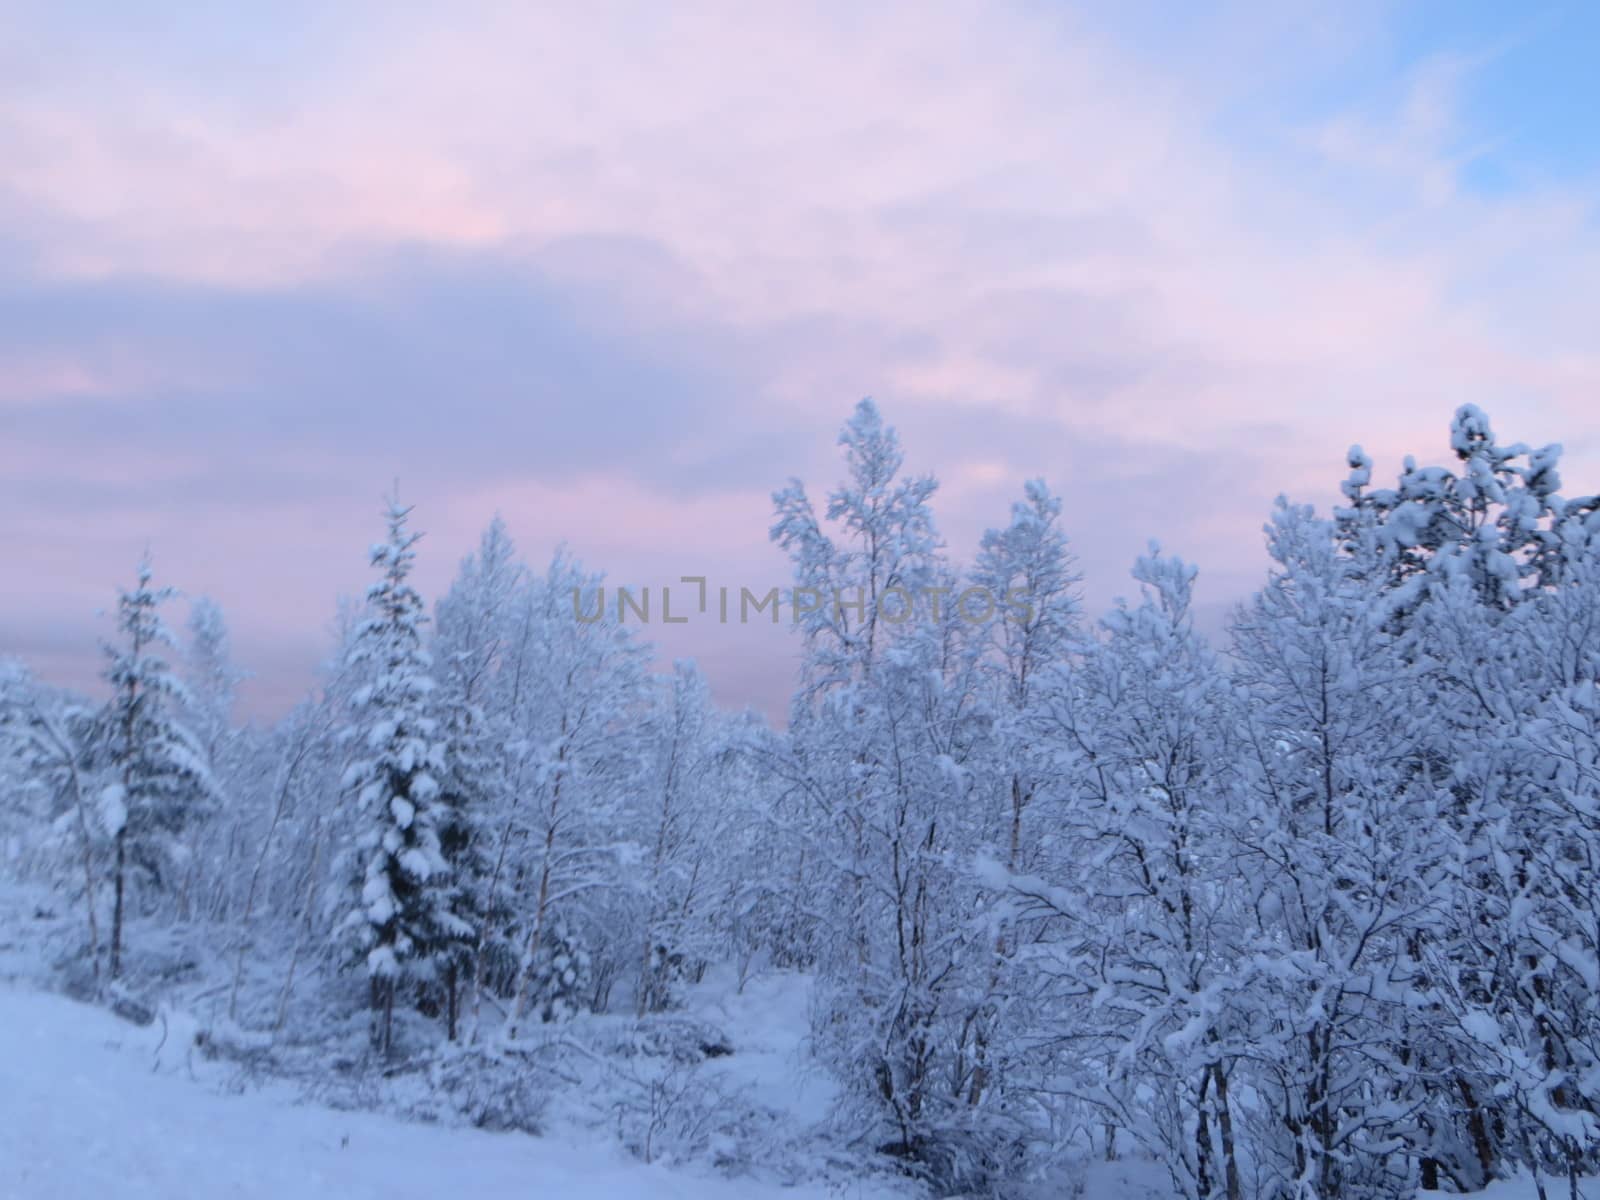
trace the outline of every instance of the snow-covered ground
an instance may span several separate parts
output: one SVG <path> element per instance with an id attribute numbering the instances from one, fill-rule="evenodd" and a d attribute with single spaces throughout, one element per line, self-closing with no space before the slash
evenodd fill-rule
<path id="1" fill-rule="evenodd" d="M 355 1200 L 464 1195 L 480 1200 L 552 1195 L 567 1200 L 913 1200 L 922 1194 L 909 1184 L 822 1164 L 809 1134 L 827 1117 L 835 1091 L 806 1055 L 810 981 L 788 971 L 757 974 L 741 989 L 729 971 L 715 971 L 689 993 L 685 1019 L 704 1021 L 727 1037 L 736 1052 L 701 1064 L 702 1080 L 729 1110 L 768 1114 L 773 1150 L 800 1157 L 822 1181 L 786 1186 L 780 1180 L 721 1176 L 704 1161 L 645 1164 L 629 1154 L 615 1137 L 618 1060 L 594 1059 L 582 1085 L 552 1102 L 544 1136 L 503 1133 L 308 1103 L 295 1084 L 257 1073 L 244 1088 L 236 1064 L 209 1060 L 192 1046 L 200 1021 L 169 1009 L 154 1025 L 140 1026 L 40 987 L 47 976 L 41 933 L 65 918 L 39 919 L 48 897 L 33 889 L 0 886 L 0 1200 Z M 1170 1200 L 1170 1186 L 1154 1163 L 1128 1159 L 1086 1164 L 1087 1177 L 1061 1181 L 1045 1193 L 1096 1200 Z M 596 1046 L 615 1040 L 632 1026 L 624 1016 L 580 1020 Z M 1536 1200 L 1531 1180 L 1493 1184 L 1481 1200 Z M 1565 1181 L 1547 1181 L 1549 1200 L 1566 1200 Z M 1584 1200 L 1600 1200 L 1600 1182 L 1585 1182 Z"/>
<path id="2" fill-rule="evenodd" d="M 216 1200 L 405 1200 L 457 1195 L 486 1199 L 552 1195 L 568 1200 L 904 1200 L 910 1191 L 876 1179 L 789 1187 L 746 1179 L 722 1179 L 707 1170 L 644 1165 L 613 1146 L 576 1135 L 537 1137 L 413 1123 L 374 1113 L 345 1111 L 302 1103 L 282 1084 L 229 1095 L 226 1069 L 191 1052 L 192 1022 L 136 1027 L 98 1008 L 14 983 L 0 983 L 0 1200 Z M 1160 1200 L 1162 1189 L 1149 1163 L 1098 1164 L 1082 1194 L 1095 1200 Z M 776 1024 L 762 1053 L 775 1081 L 790 1069 L 790 1047 Z M 1481 1195 L 1484 1200 L 1534 1200 L 1531 1181 L 1500 1182 Z M 769 1011 L 796 1001 L 769 981 L 773 993 L 753 1007 Z M 1550 1196 L 1566 1197 L 1564 1181 L 1551 1181 Z M 1600 1192 L 1591 1181 L 1583 1194 Z"/>
<path id="3" fill-rule="evenodd" d="M 596 1143 L 406 1123 L 390 1117 L 303 1105 L 281 1087 L 225 1095 L 221 1069 L 187 1052 L 181 1030 L 136 1027 L 103 1011 L 48 993 L 0 984 L 0 1197 L 10 1200 L 169 1200 L 227 1197 L 266 1200 L 391 1200 L 458 1195 L 492 1198 L 532 1195 L 623 1200 L 683 1197 L 699 1200 L 808 1200 L 840 1196 L 872 1200 L 894 1194 L 884 1185 L 784 1187 L 641 1164 Z"/>

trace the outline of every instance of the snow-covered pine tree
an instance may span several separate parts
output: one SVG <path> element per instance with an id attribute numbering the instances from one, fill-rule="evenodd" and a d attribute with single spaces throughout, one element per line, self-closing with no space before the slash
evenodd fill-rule
<path id="1" fill-rule="evenodd" d="M 121 972 L 128 892 L 136 886 L 157 894 L 180 876 L 187 849 L 181 839 L 187 825 L 204 815 L 217 797 L 202 747 L 180 718 L 189 696 L 160 652 L 175 643 L 160 615 L 160 606 L 175 594 L 171 588 L 154 588 L 149 558 L 140 562 L 134 588 L 120 591 L 117 613 L 118 641 L 104 646 L 107 663 L 103 675 L 113 692 L 100 716 L 100 741 L 110 780 L 99 796 L 100 817 L 112 840 L 112 911 L 108 971 L 114 980 Z"/>
<path id="2" fill-rule="evenodd" d="M 439 985 L 449 1039 L 456 1039 L 462 984 L 482 989 L 491 960 L 508 961 L 515 953 L 502 934 L 509 922 L 499 887 L 507 847 L 496 835 L 499 818 L 508 802 L 507 743 L 510 738 L 503 671 L 512 630 L 513 606 L 523 571 L 503 522 L 497 515 L 483 533 L 477 551 L 463 562 L 455 582 L 436 610 L 434 660 L 438 681 L 436 705 L 447 767 L 441 779 L 439 833 L 441 849 L 455 881 L 451 911 L 475 930 L 472 944 L 452 943 L 442 958 Z M 491 912 L 493 902 L 503 907 Z"/>
<path id="3" fill-rule="evenodd" d="M 421 631 L 426 619 L 423 602 L 409 580 L 419 535 L 406 529 L 411 510 L 392 499 L 387 506 L 388 537 L 372 548 L 370 562 L 382 574 L 367 592 L 368 612 L 355 637 L 350 658 L 364 670 L 366 681 L 354 695 L 355 758 L 342 782 L 359 824 L 352 857 L 353 905 L 341 928 L 368 973 L 373 1045 L 387 1056 L 393 1049 L 393 1009 L 403 986 L 435 981 L 438 965 L 472 937 L 475 931 L 454 913 L 455 888 L 440 846 L 440 781 L 445 765 L 436 722 L 430 712 L 433 681 Z"/>

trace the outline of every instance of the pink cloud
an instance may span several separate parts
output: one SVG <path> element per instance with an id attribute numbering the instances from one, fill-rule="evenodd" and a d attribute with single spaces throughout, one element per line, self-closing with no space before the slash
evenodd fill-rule
<path id="1" fill-rule="evenodd" d="M 1001 518 L 1020 474 L 1069 472 L 1074 438 L 1130 447 L 1101 474 L 1108 509 L 1153 486 L 1147 464 L 1209 454 L 1238 463 L 1235 487 L 1204 512 L 1172 511 L 1166 541 L 1223 574 L 1254 568 L 1266 505 L 1279 490 L 1330 499 L 1345 445 L 1361 440 L 1389 473 L 1404 452 L 1435 453 L 1454 405 L 1481 402 L 1506 436 L 1570 442 L 1569 479 L 1600 479 L 1600 447 L 1589 412 L 1600 376 L 1590 295 L 1600 264 L 1593 189 L 1550 187 L 1482 197 L 1460 187 L 1460 168 L 1479 148 L 1456 107 L 1477 63 L 1460 55 L 1424 61 L 1393 97 L 1281 128 L 1270 149 L 1229 138 L 1221 117 L 1240 94 L 1239 62 L 1269 60 L 1268 72 L 1327 65 L 1373 29 L 1365 9 L 1307 25 L 1281 13 L 1218 24 L 1211 53 L 1140 55 L 1079 16 L 1050 9 L 972 4 L 792 7 L 691 3 L 657 8 L 486 6 L 464 21 L 388 6 L 355 37 L 332 38 L 295 87 L 199 96 L 186 79 L 129 65 L 122 87 L 103 86 L 89 65 L 52 88 L 21 75 L 0 86 L 0 189 L 38 230 L 32 250 L 47 278 L 147 278 L 236 289 L 367 288 L 373 255 L 402 244 L 536 263 L 580 303 L 623 312 L 641 330 L 713 328 L 745 361 L 749 408 L 814 439 L 771 467 L 772 481 L 825 461 L 835 423 L 859 394 L 876 393 L 899 424 L 936 430 L 946 409 L 990 412 L 1049 431 L 1023 449 L 907 439 L 913 462 L 948 471 L 953 542 Z M 495 476 L 478 489 L 419 480 L 423 523 L 452 568 L 490 512 L 501 509 L 530 548 L 565 536 L 595 565 L 647 572 L 695 555 L 731 569 L 765 562 L 766 496 L 743 482 L 696 497 L 676 495 L 595 465 L 564 485 Z M 246 589 L 241 618 L 268 636 L 327 608 L 331 583 L 356 588 L 369 511 L 328 512 L 278 496 L 272 518 L 215 514 L 178 539 L 174 574 L 206 575 L 200 533 L 278 544 L 288 529 L 298 541 L 282 621 Z M 221 367 L 192 344 L 150 366 L 41 354 L 0 360 L 0 403 L 170 385 L 220 389 L 252 366 L 245 351 Z M 135 510 L 102 534 L 122 545 L 141 527 Z M 33 521 L 36 537 L 100 538 Z M 672 449 L 692 461 L 697 434 L 682 430 Z"/>

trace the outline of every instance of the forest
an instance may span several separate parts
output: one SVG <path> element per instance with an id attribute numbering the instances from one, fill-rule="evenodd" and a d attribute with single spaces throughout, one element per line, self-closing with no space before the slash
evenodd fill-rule
<path id="1" fill-rule="evenodd" d="M 1092 1162 L 1144 1160 L 1185 1200 L 1397 1199 L 1531 1176 L 1541 1196 L 1575 1198 L 1600 1159 L 1600 496 L 1562 497 L 1558 448 L 1501 442 L 1476 406 L 1457 410 L 1433 466 L 1408 457 L 1388 487 L 1357 446 L 1330 514 L 1283 499 L 1265 518 L 1266 574 L 1213 638 L 1195 628 L 1196 567 L 1152 544 L 1109 613 L 1084 612 L 1071 529 L 1093 519 L 1035 480 L 965 558 L 951 554 L 935 524 L 936 479 L 907 469 L 899 439 L 870 400 L 843 424 L 841 481 L 818 500 L 797 480 L 774 492 L 771 537 L 794 571 L 781 611 L 802 645 L 787 721 L 719 709 L 692 662 L 663 663 L 605 593 L 605 576 L 566 552 L 528 564 L 497 517 L 441 597 L 423 597 L 412 579 L 427 514 L 392 501 L 375 524 L 366 597 L 337 607 L 326 665 L 312 694 L 279 721 L 242 721 L 225 615 L 203 597 L 184 602 L 146 559 L 115 597 L 98 696 L 74 695 L 0 659 L 0 877 L 40 900 L 28 919 L 49 986 L 144 1022 L 192 1012 L 197 1047 L 251 1079 L 284 1079 L 323 1099 L 506 1131 L 542 1132 L 559 1097 L 589 1093 L 628 1152 L 740 1173 L 886 1178 L 931 1196 L 1056 1196 Z M 807 991 L 803 1054 L 831 1091 L 824 1119 L 799 1132 L 711 1072 L 744 1051 L 692 998 L 711 981 Z"/>

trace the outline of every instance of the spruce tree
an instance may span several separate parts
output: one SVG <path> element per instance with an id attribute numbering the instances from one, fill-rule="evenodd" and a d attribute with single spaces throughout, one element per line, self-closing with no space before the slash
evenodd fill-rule
<path id="1" fill-rule="evenodd" d="M 504 866 L 505 840 L 497 838 L 493 818 L 502 811 L 511 790 L 504 749 L 512 734 L 505 712 L 503 675 L 515 593 L 524 573 L 503 523 L 498 515 L 484 532 L 477 552 L 465 560 L 449 593 L 436 607 L 435 656 L 440 734 L 449 768 L 441 778 L 439 830 L 441 849 L 454 879 L 448 906 L 451 913 L 475 931 L 470 941 L 449 937 L 440 965 L 441 1003 L 450 1040 L 457 1038 L 462 984 L 470 979 L 474 994 L 483 987 L 490 960 L 509 960 L 516 954 L 503 935 L 512 915 L 494 898 Z"/>
<path id="2" fill-rule="evenodd" d="M 133 881 L 158 891 L 172 880 L 184 852 L 179 835 L 213 797 L 215 789 L 200 746 L 176 715 L 186 706 L 189 696 L 160 650 L 175 643 L 159 614 L 160 606 L 175 594 L 172 589 L 152 587 L 152 570 L 148 557 L 139 563 L 136 586 L 120 593 L 117 613 L 118 643 L 105 645 L 108 663 L 103 674 L 113 693 L 101 716 L 101 740 L 112 780 L 100 795 L 100 818 L 112 842 L 113 907 L 109 967 L 113 980 L 121 973 L 127 894 Z"/>
<path id="3" fill-rule="evenodd" d="M 350 935 L 355 956 L 364 963 L 369 978 L 373 1044 L 386 1055 L 393 1051 L 393 1007 L 403 985 L 429 982 L 453 943 L 469 937 L 472 931 L 451 911 L 451 877 L 440 844 L 440 782 L 445 758 L 429 708 L 433 682 L 421 630 L 426 621 L 423 601 L 409 581 L 418 534 L 406 530 L 411 509 L 392 499 L 387 507 L 388 538 L 372 548 L 371 562 L 382 574 L 368 590 L 368 614 L 357 630 L 349 665 L 363 673 L 366 682 L 354 692 L 356 758 L 342 779 L 346 795 L 355 809 L 354 904 L 341 928 Z"/>

